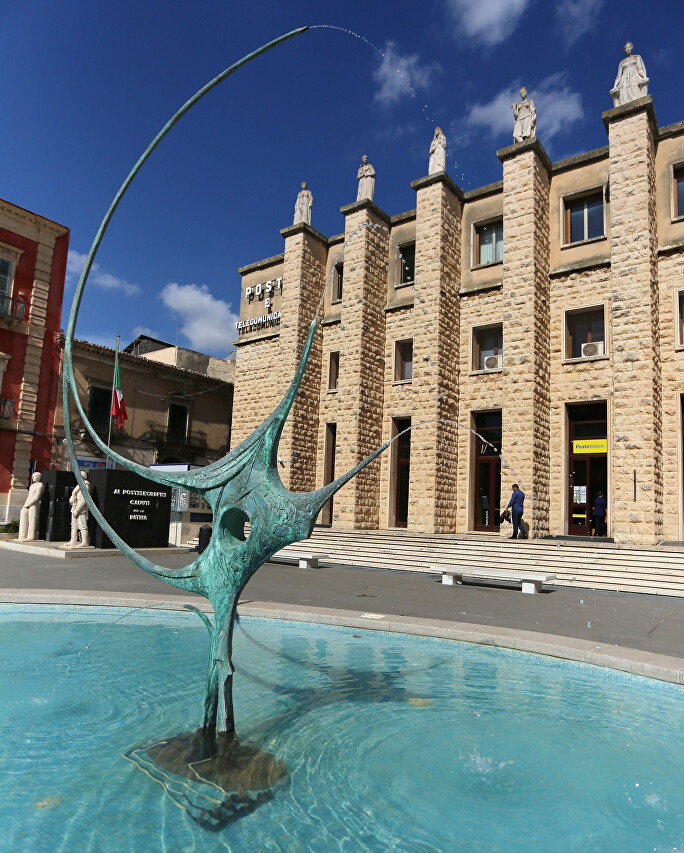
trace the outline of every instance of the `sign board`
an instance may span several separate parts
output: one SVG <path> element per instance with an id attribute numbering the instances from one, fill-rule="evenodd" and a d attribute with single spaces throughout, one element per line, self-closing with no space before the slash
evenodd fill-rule
<path id="1" fill-rule="evenodd" d="M 134 548 L 161 547 L 168 545 L 172 487 L 153 482 L 128 471 L 118 470 L 93 470 L 89 475 L 93 499 L 107 520 L 125 542 Z M 91 515 L 89 523 L 92 544 L 99 548 L 109 548 L 114 547 Z"/>
<path id="2" fill-rule="evenodd" d="M 581 505 L 586 504 L 587 492 L 587 486 L 573 486 L 573 503 Z"/>
<path id="3" fill-rule="evenodd" d="M 607 439 L 589 439 L 573 440 L 573 454 L 592 454 L 607 453 Z"/>

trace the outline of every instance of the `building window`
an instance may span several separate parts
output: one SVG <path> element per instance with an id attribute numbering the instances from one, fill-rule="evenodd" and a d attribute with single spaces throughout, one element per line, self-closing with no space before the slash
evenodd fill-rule
<path id="1" fill-rule="evenodd" d="M 398 286 L 413 284 L 415 280 L 415 243 L 408 243 L 398 248 L 399 269 L 398 282 Z"/>
<path id="2" fill-rule="evenodd" d="M 680 218 L 684 217 L 684 164 L 673 168 L 673 210 L 674 218 Z"/>
<path id="3" fill-rule="evenodd" d="M 604 306 L 599 307 L 566 312 L 566 359 L 591 358 L 606 355 L 605 336 L 605 327 Z"/>
<path id="4" fill-rule="evenodd" d="M 0 258 L 0 298 L 4 298 L 9 297 L 10 293 L 11 277 L 11 264 L 7 259 Z"/>
<path id="5" fill-rule="evenodd" d="M 503 220 L 495 221 L 475 227 L 475 249 L 476 265 L 480 266 L 502 262 L 503 260 Z"/>
<path id="6" fill-rule="evenodd" d="M 340 353 L 338 351 L 329 353 L 328 389 L 330 391 L 338 391 L 339 369 L 339 361 Z"/>
<path id="7" fill-rule="evenodd" d="M 88 420 L 99 435 L 104 436 L 108 435 L 111 420 L 112 390 L 95 386 L 90 386 L 89 392 L 88 411 Z"/>
<path id="8" fill-rule="evenodd" d="M 394 381 L 398 382 L 403 381 L 412 381 L 413 351 L 413 343 L 410 338 L 409 340 L 395 341 Z"/>
<path id="9" fill-rule="evenodd" d="M 579 197 L 568 198 L 564 199 L 565 218 L 564 239 L 565 244 L 571 244 L 586 241 L 604 236 L 604 216 L 603 191 L 599 190 Z"/>
<path id="10" fill-rule="evenodd" d="M 677 321 L 678 333 L 677 346 L 684 347 L 684 290 L 677 292 Z"/>
<path id="11" fill-rule="evenodd" d="M 333 287 L 331 299 L 331 303 L 337 303 L 342 301 L 343 289 L 343 275 L 344 269 L 342 263 L 339 263 L 334 266 L 333 273 Z"/>
<path id="12" fill-rule="evenodd" d="M 503 341 L 503 324 L 489 326 L 473 329 L 473 338 L 472 369 L 485 371 L 502 369 Z"/>
<path id="13" fill-rule="evenodd" d="M 188 410 L 186 406 L 175 403 L 170 403 L 169 406 L 167 428 L 167 442 L 170 446 L 177 447 L 182 447 L 186 444 L 187 434 L 187 430 Z"/>

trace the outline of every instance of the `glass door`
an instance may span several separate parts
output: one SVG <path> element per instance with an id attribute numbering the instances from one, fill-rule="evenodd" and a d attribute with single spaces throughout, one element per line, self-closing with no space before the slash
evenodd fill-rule
<path id="1" fill-rule="evenodd" d="M 475 501 L 474 530 L 490 532 L 497 532 L 500 526 L 501 480 L 501 411 L 477 413 L 474 419 L 476 436 L 474 497 Z"/>

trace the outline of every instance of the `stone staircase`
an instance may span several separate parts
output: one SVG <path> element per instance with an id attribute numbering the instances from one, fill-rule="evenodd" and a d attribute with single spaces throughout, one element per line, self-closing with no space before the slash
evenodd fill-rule
<path id="1" fill-rule="evenodd" d="M 505 568 L 513 565 L 517 568 L 555 573 L 557 585 L 646 593 L 684 597 L 684 548 L 673 546 L 644 547 L 619 545 L 603 542 L 576 540 L 543 540 L 509 541 L 486 535 L 471 535 L 463 536 L 418 534 L 395 530 L 340 532 L 325 528 L 316 528 L 309 542 L 288 546 L 279 553 L 284 555 L 304 550 L 331 555 L 322 565 L 343 565 L 413 571 L 428 571 L 431 565 L 463 565 L 481 568 Z"/>

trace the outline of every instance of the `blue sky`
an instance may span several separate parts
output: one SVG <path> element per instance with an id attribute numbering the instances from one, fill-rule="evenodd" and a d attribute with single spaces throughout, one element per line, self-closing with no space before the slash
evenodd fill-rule
<path id="1" fill-rule="evenodd" d="M 496 150 L 512 143 L 511 101 L 523 83 L 537 106 L 537 134 L 554 161 L 607 143 L 600 113 L 612 106 L 609 93 L 628 38 L 645 61 L 660 126 L 684 119 L 682 88 L 684 57 L 677 49 L 684 20 L 682 0 L 465 0 L 305 2 L 301 0 L 242 3 L 225 0 L 110 0 L 106 3 L 72 0 L 5 3 L 2 73 L 4 131 L 0 136 L 0 196 L 71 228 L 70 274 L 65 295 L 65 321 L 82 259 L 114 194 L 150 140 L 186 99 L 223 69 L 263 43 L 298 26 L 326 24 L 343 29 L 315 28 L 271 52 L 220 85 L 177 125 L 136 179 L 110 226 L 88 284 L 76 336 L 112 346 L 118 333 L 124 345 L 142 331 L 223 357 L 231 349 L 240 290 L 238 267 L 283 251 L 280 229 L 290 225 L 299 182 L 306 180 L 315 197 L 311 225 L 329 236 L 345 229 L 340 207 L 356 199 L 356 170 L 365 152 L 377 171 L 375 202 L 392 215 L 416 206 L 411 181 L 426 175 L 429 142 L 438 123 L 448 138 L 448 172 L 465 191 L 501 179 Z"/>

